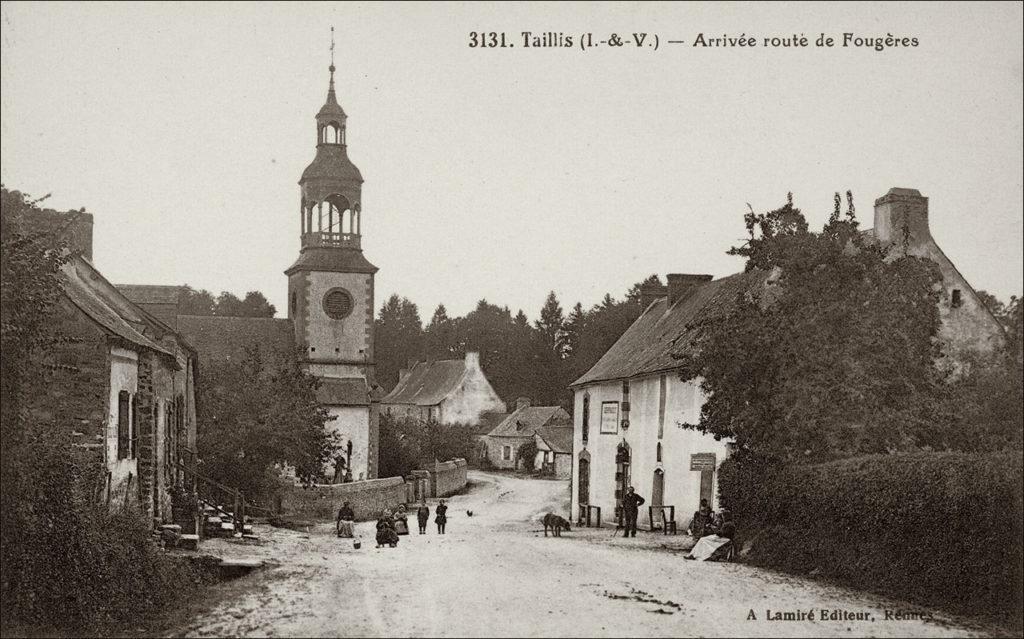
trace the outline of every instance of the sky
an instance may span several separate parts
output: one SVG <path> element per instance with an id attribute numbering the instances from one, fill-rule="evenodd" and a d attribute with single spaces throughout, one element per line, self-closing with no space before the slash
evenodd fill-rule
<path id="1" fill-rule="evenodd" d="M 286 270 L 299 253 L 299 175 L 315 156 L 315 114 L 326 98 L 331 26 L 336 28 L 337 93 L 348 116 L 348 153 L 363 174 L 363 251 L 377 267 L 377 306 L 393 292 L 415 301 L 425 322 L 440 302 L 454 315 L 466 314 L 482 298 L 536 318 L 548 292 L 554 290 L 566 311 L 578 301 L 588 308 L 609 292 L 616 297 L 651 273 L 710 273 L 718 278 L 743 269 L 741 260 L 725 253 L 744 238 L 743 212 L 780 207 L 789 191 L 815 228 L 831 213 L 833 192 L 852 190 L 863 226 L 872 226 L 873 201 L 892 187 L 916 188 L 929 197 L 931 233 L 972 285 L 1005 298 L 1022 292 L 1024 205 L 1022 141 L 1022 9 L 1020 4 L 701 4 L 609 3 L 526 4 L 226 3 L 192 4 L 4 3 L 0 28 L 0 176 L 5 186 L 37 196 L 52 193 L 47 206 L 94 213 L 94 263 L 116 283 L 184 284 L 213 291 L 262 291 L 285 314 Z M 646 32 L 659 46 L 579 48 L 582 32 L 597 40 Z M 840 47 L 843 32 L 866 38 L 918 38 L 918 47 Z M 572 35 L 574 48 L 525 48 L 523 31 Z M 698 33 L 710 38 L 754 36 L 759 47 L 694 47 Z M 471 48 L 471 31 L 504 32 L 512 48 Z M 809 47 L 764 47 L 763 37 L 808 36 Z M 832 48 L 813 46 L 821 33 L 839 41 Z"/>

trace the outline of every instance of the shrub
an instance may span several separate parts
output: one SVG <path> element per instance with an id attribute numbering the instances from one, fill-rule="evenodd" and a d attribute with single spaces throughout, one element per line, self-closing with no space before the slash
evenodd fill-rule
<path id="1" fill-rule="evenodd" d="M 44 628 L 58 625 L 64 629 L 89 632 L 114 629 L 178 601 L 202 576 L 190 566 L 167 555 L 153 542 L 146 523 L 135 510 L 110 512 L 104 504 L 96 504 L 88 490 L 90 469 L 73 456 L 64 436 L 42 425 L 30 436 L 31 456 L 21 463 L 14 485 L 5 486 L 4 504 L 2 595 L 3 625 L 9 628 L 11 623 Z"/>
<path id="2" fill-rule="evenodd" d="M 866 456 L 817 465 L 782 467 L 746 455 L 723 463 L 719 485 L 721 503 L 733 512 L 743 538 L 757 537 L 748 557 L 751 563 L 803 573 L 815 572 L 858 588 L 894 595 L 925 605 L 933 605 L 964 613 L 996 617 L 1019 625 L 1022 607 L 1020 586 L 1024 569 L 1022 554 L 1022 459 L 1017 451 L 973 454 L 955 452 Z"/>

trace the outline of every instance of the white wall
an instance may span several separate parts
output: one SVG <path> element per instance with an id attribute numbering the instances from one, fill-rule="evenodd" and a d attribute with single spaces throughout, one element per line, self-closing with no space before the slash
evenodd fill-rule
<path id="1" fill-rule="evenodd" d="M 131 394 L 133 403 L 138 389 L 138 354 L 130 350 L 117 347 L 110 347 L 110 377 L 106 434 L 106 465 L 110 475 L 111 504 L 121 503 L 127 495 L 131 501 L 137 501 L 138 463 L 136 458 L 118 459 L 118 396 L 121 391 L 126 391 Z M 127 483 L 130 474 L 132 478 L 131 487 Z M 129 409 L 129 420 L 133 412 Z M 132 424 L 133 433 L 136 425 Z M 139 444 L 135 446 L 137 453 Z"/>
<path id="2" fill-rule="evenodd" d="M 666 404 L 663 437 L 658 439 L 660 381 L 658 375 L 632 379 L 630 383 L 630 427 L 624 430 L 620 426 L 616 434 L 600 434 L 600 414 L 602 401 L 622 401 L 622 381 L 599 383 L 575 390 L 574 449 L 572 476 L 572 517 L 578 517 L 578 465 L 580 453 L 585 450 L 590 454 L 590 503 L 602 507 L 603 522 L 614 522 L 615 494 L 615 458 L 618 445 L 625 440 L 631 448 L 630 482 L 648 502 L 641 510 L 639 522 L 643 525 L 649 525 L 647 507 L 650 503 L 655 469 L 661 468 L 665 474 L 663 504 L 676 506 L 676 519 L 681 529 L 699 505 L 701 473 L 690 469 L 690 455 L 696 453 L 715 453 L 718 465 L 725 459 L 727 449 L 726 442 L 680 427 L 680 423 L 697 421 L 703 399 L 697 383 L 680 381 L 678 374 L 669 372 L 666 376 Z M 590 393 L 590 422 L 588 443 L 584 446 L 582 439 L 583 398 L 585 391 Z M 660 440 L 663 452 L 662 462 L 656 462 L 657 445 Z M 717 472 L 713 491 L 717 509 Z"/>
<path id="3" fill-rule="evenodd" d="M 351 467 L 352 479 L 357 481 L 368 478 L 369 419 L 370 410 L 368 406 L 326 406 L 327 410 L 333 419 L 327 422 L 327 428 L 332 432 L 338 433 L 341 438 L 343 447 L 346 441 L 351 440 L 353 444 Z M 324 470 L 328 472 L 333 472 L 333 459 Z"/>

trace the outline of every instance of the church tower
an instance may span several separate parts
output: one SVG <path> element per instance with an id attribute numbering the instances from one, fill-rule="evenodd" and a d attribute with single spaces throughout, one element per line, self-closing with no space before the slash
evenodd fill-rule
<path id="1" fill-rule="evenodd" d="M 316 153 L 312 163 L 303 171 L 300 181 L 300 256 L 285 272 L 288 277 L 288 316 L 292 321 L 303 370 L 322 379 L 318 397 L 334 418 L 327 426 L 341 435 L 343 446 L 348 442 L 345 468 L 354 480 L 375 478 L 377 466 L 377 405 L 374 393 L 374 274 L 378 269 L 363 256 L 361 245 L 361 190 L 363 179 L 359 170 L 348 157 L 346 138 L 346 114 L 338 103 L 335 92 L 332 41 L 332 59 L 327 100 L 316 115 Z"/>

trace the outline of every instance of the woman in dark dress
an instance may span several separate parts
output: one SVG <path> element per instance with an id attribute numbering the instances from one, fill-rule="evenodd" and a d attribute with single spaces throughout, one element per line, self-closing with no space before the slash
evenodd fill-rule
<path id="1" fill-rule="evenodd" d="M 437 524 L 438 532 L 440 534 L 445 534 L 445 527 L 447 519 L 446 514 L 448 507 L 442 499 L 436 509 L 435 523 Z"/>

